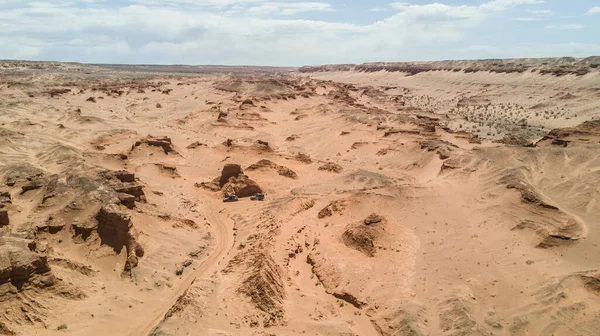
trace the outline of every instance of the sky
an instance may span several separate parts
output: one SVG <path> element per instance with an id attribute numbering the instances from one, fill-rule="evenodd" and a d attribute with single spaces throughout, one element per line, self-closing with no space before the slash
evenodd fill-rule
<path id="1" fill-rule="evenodd" d="M 297 66 L 308 65 L 375 62 L 538 57 L 555 57 L 562 56 L 585 57 L 600 54 L 600 0 L 407 0 L 397 3 L 381 0 L 361 1 L 341 0 L 319 1 L 284 0 L 120 0 L 0 0 L 0 59 L 14 59 L 101 63 L 142 64 L 192 64 Z"/>

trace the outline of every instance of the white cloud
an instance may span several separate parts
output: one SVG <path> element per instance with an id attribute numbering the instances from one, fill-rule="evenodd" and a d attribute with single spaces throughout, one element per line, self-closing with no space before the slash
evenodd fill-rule
<path id="1" fill-rule="evenodd" d="M 207 10 L 219 10 L 226 14 L 231 15 L 245 13 L 257 15 L 275 14 L 284 15 L 294 15 L 307 12 L 320 12 L 335 11 L 331 4 L 325 2 L 307 1 L 280 1 L 258 0 L 129 0 L 129 2 L 149 7 L 168 8 L 182 8 L 192 10 L 196 10 L 200 9 Z"/>
<path id="2" fill-rule="evenodd" d="M 262 14 L 270 14 L 277 13 L 283 15 L 294 15 L 305 12 L 322 12 L 333 11 L 333 8 L 330 4 L 321 2 L 295 2 L 291 3 L 277 2 L 267 2 L 248 8 L 248 13 L 261 15 Z"/>
<path id="3" fill-rule="evenodd" d="M 376 8 L 370 8 L 369 11 L 372 12 L 382 12 L 387 10 L 384 8 L 378 7 L 374 7 Z"/>
<path id="4" fill-rule="evenodd" d="M 553 14 L 553 11 L 551 10 L 541 9 L 543 10 L 528 10 L 526 11 L 534 15 L 544 16 L 548 16 Z"/>
<path id="5" fill-rule="evenodd" d="M 592 7 L 592 8 L 588 10 L 587 15 L 591 15 L 600 14 L 600 7 Z"/>
<path id="6" fill-rule="evenodd" d="M 540 4 L 545 2 L 542 0 L 494 0 L 483 4 L 479 7 L 485 10 L 494 11 L 501 11 L 522 5 Z"/>
<path id="7" fill-rule="evenodd" d="M 539 21 L 543 20 L 541 18 L 531 17 L 515 17 L 517 18 L 511 18 L 510 20 L 515 21 L 528 22 Z"/>
<path id="8" fill-rule="evenodd" d="M 529 13 L 533 16 L 521 17 L 511 18 L 510 20 L 514 21 L 529 22 L 547 20 L 550 16 L 554 15 L 552 10 L 542 9 L 528 9 L 525 11 Z"/>
<path id="9" fill-rule="evenodd" d="M 337 9 L 327 2 L 309 1 L 223 0 L 121 0 L 125 3 L 116 7 L 114 0 L 109 7 L 100 0 L 87 0 L 85 5 L 75 0 L 41 0 L 32 6 L 20 1 L 0 0 L 0 6 L 11 5 L 10 10 L 0 10 L 0 58 L 20 58 L 94 62 L 101 63 L 242 64 L 294 65 L 439 58 L 444 47 L 461 41 L 488 17 L 515 6 L 542 3 L 538 0 L 494 0 L 475 6 L 434 3 L 425 5 L 405 3 L 392 3 L 391 8 L 397 9 L 384 19 L 370 24 L 358 24 L 297 19 L 303 12 L 329 12 Z M 480 47 L 479 52 L 493 53 L 493 49 Z"/>
<path id="10" fill-rule="evenodd" d="M 411 4 L 406 2 L 392 2 L 394 3 L 390 3 L 390 5 L 392 8 L 399 9 L 404 9 L 402 8 L 407 7 L 411 6 Z"/>
<path id="11" fill-rule="evenodd" d="M 518 6 L 525 5 L 540 4 L 545 2 L 542 0 L 492 0 L 483 3 L 477 6 L 463 5 L 448 5 L 440 3 L 435 3 L 424 5 L 417 5 L 405 2 L 396 2 L 389 4 L 393 8 L 402 11 L 411 10 L 417 8 L 444 8 L 451 12 L 463 11 L 483 13 L 490 12 L 500 12 Z"/>
<path id="12" fill-rule="evenodd" d="M 266 2 L 266 0 L 129 0 L 129 2 L 138 4 L 146 6 L 175 7 L 187 6 L 194 7 L 207 7 L 224 8 L 229 6 L 238 5 L 244 5 L 260 3 Z"/>
<path id="13" fill-rule="evenodd" d="M 560 24 L 558 25 L 548 25 L 544 28 L 550 29 L 569 30 L 580 29 L 584 28 L 584 26 L 580 24 Z"/>

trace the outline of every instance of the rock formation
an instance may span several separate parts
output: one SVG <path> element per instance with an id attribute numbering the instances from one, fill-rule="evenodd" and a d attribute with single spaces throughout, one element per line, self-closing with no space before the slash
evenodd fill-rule
<path id="1" fill-rule="evenodd" d="M 263 159 L 245 169 L 251 171 L 265 169 L 271 169 L 276 171 L 279 175 L 294 179 L 298 179 L 298 175 L 292 170 L 284 166 L 279 165 L 269 160 Z"/>
<path id="2" fill-rule="evenodd" d="M 383 234 L 383 227 L 385 224 L 385 219 L 377 214 L 372 214 L 361 222 L 349 224 L 343 234 L 342 239 L 345 245 L 349 247 L 357 250 L 369 257 L 374 257 L 376 252 L 376 248 L 375 244 L 377 239 Z"/>
<path id="3" fill-rule="evenodd" d="M 330 162 L 328 162 L 318 168 L 319 170 L 323 171 L 327 171 L 336 173 L 340 173 L 343 171 L 343 167 L 336 163 Z"/>
<path id="4" fill-rule="evenodd" d="M 170 138 L 165 136 L 159 137 L 155 137 L 149 134 L 147 137 L 135 142 L 135 143 L 132 147 L 132 151 L 135 147 L 139 147 L 143 144 L 150 146 L 161 147 L 166 155 L 174 151 L 173 145 Z"/>
<path id="5" fill-rule="evenodd" d="M 226 164 L 221 172 L 221 176 L 216 178 L 210 182 L 203 182 L 196 185 L 212 191 L 222 191 L 224 196 L 232 195 L 236 195 L 241 198 L 245 197 L 249 197 L 257 193 L 261 193 L 263 192 L 259 185 L 244 174 L 243 170 L 239 164 Z"/>

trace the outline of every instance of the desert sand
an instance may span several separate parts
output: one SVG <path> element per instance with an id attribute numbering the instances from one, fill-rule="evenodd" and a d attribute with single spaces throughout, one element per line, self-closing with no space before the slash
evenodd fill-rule
<path id="1" fill-rule="evenodd" d="M 0 61 L 0 335 L 560 335 L 597 335 L 600 328 L 600 65 L 598 58 L 580 59 L 547 59 L 389 63 L 294 68 L 122 66 Z M 239 202 L 223 203 L 224 195 L 239 195 Z M 250 195 L 265 193 L 265 201 L 252 201 Z"/>

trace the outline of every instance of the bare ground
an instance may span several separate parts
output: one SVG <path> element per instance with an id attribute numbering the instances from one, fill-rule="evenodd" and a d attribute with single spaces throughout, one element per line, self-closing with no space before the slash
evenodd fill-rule
<path id="1" fill-rule="evenodd" d="M 129 68 L 56 63 L 2 62 L 0 88 L 0 335 L 107 335 L 595 335 L 600 323 L 599 197 L 600 77 L 593 59 L 497 62 L 392 64 L 291 69 L 240 69 L 226 75 L 221 68 Z M 239 202 L 223 203 L 221 197 L 234 192 L 242 196 Z M 259 190 L 265 193 L 266 201 L 251 201 L 247 196 Z"/>

